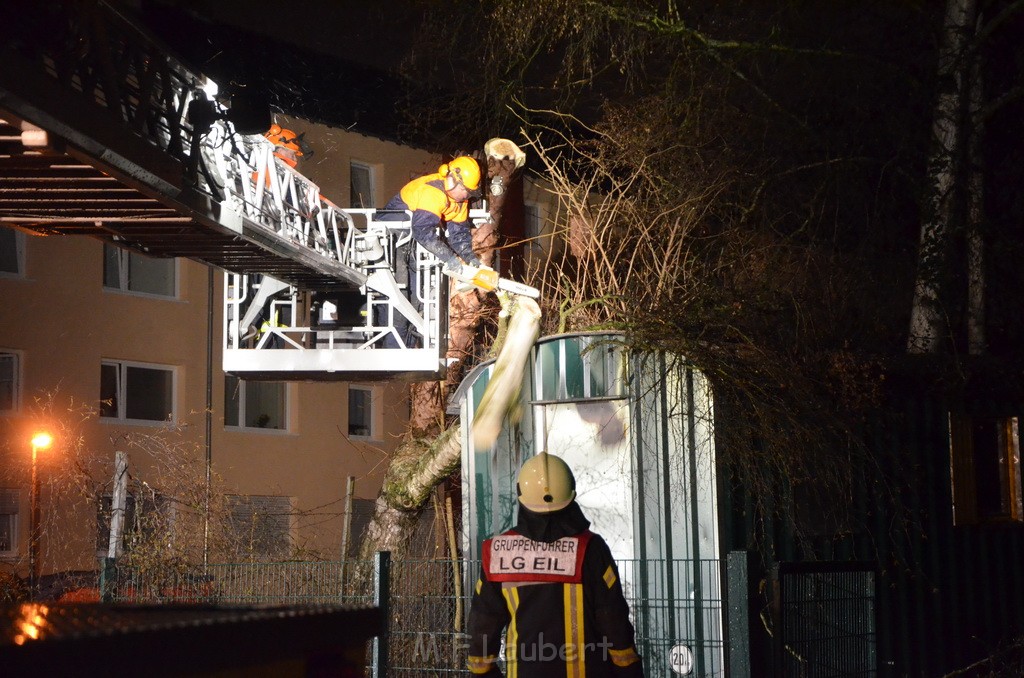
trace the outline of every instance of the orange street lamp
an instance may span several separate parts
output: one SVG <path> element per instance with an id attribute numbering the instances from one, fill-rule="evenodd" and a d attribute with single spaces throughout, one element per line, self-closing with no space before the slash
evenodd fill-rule
<path id="1" fill-rule="evenodd" d="M 38 451 L 48 449 L 53 441 L 52 435 L 45 431 L 41 431 L 34 434 L 31 440 L 32 452 L 30 502 L 30 530 L 29 547 L 30 589 L 34 598 L 37 594 L 40 575 L 39 543 L 40 537 L 40 517 L 39 506 L 40 484 L 37 466 L 37 459 Z"/>

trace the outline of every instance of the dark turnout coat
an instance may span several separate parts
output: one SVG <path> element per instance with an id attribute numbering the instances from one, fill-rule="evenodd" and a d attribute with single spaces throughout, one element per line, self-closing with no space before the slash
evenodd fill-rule
<path id="1" fill-rule="evenodd" d="M 616 565 L 603 538 L 589 530 L 589 525 L 575 501 L 564 509 L 550 514 L 534 513 L 521 506 L 517 527 L 484 542 L 481 571 L 474 593 L 469 622 L 469 668 L 475 675 L 499 676 L 498 657 L 504 631 L 506 671 L 509 678 L 584 677 L 589 678 L 643 676 L 642 665 L 635 647 L 634 631 Z"/>

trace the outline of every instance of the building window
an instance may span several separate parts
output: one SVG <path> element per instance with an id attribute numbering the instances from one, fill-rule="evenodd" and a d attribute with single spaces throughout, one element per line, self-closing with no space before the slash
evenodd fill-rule
<path id="1" fill-rule="evenodd" d="M 1018 417 L 998 417 L 970 416 L 959 413 L 949 413 L 953 520 L 955 525 L 1023 521 Z"/>
<path id="2" fill-rule="evenodd" d="M 167 297 L 177 297 L 177 269 L 176 260 L 172 258 L 154 258 L 105 243 L 104 248 L 104 287 L 108 289 Z"/>
<path id="3" fill-rule="evenodd" d="M 353 160 L 350 164 L 350 202 L 353 207 L 373 208 L 375 204 L 373 173 L 371 166 Z"/>
<path id="4" fill-rule="evenodd" d="M 17 555 L 18 545 L 19 489 L 0 489 L 0 558 L 13 556 Z"/>
<path id="5" fill-rule="evenodd" d="M 359 386 L 349 386 L 348 393 L 348 436 L 371 438 L 375 433 L 373 425 L 373 393 L 371 388 Z"/>
<path id="6" fill-rule="evenodd" d="M 543 242 L 543 208 L 539 205 L 531 203 L 524 203 L 524 232 L 526 240 L 526 252 L 542 253 L 544 249 Z"/>
<path id="7" fill-rule="evenodd" d="M 100 417 L 105 418 L 131 421 L 162 422 L 174 421 L 174 395 L 175 373 L 173 368 L 125 362 L 104 361 L 101 366 Z"/>
<path id="8" fill-rule="evenodd" d="M 10 228 L 0 227 L 0 274 L 8 274 L 21 277 L 24 273 L 24 234 Z"/>
<path id="9" fill-rule="evenodd" d="M 168 497 L 152 491 L 138 493 L 130 492 L 125 496 L 125 503 L 117 554 L 129 553 L 136 549 L 158 544 L 165 545 L 171 541 L 174 529 L 174 514 L 173 503 Z M 100 496 L 97 517 L 97 555 L 108 556 L 109 548 L 113 501 L 111 495 Z"/>
<path id="10" fill-rule="evenodd" d="M 224 418 L 225 426 L 252 429 L 287 430 L 287 391 L 286 384 L 278 382 L 245 381 L 231 375 L 225 375 L 225 395 Z"/>
<path id="11" fill-rule="evenodd" d="M 20 407 L 21 396 L 20 391 L 21 380 L 20 376 L 21 362 L 19 353 L 6 350 L 0 350 L 0 414 L 17 412 Z"/>
<path id="12" fill-rule="evenodd" d="M 250 558 L 286 558 L 291 554 L 292 532 L 292 498 L 285 496 L 261 495 L 229 495 L 227 499 L 229 512 L 229 529 L 234 541 L 238 556 L 244 556 Z"/>

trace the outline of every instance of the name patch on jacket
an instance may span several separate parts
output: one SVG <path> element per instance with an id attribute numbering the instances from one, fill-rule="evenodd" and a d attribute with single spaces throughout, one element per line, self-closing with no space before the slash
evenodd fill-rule
<path id="1" fill-rule="evenodd" d="M 505 582 L 550 582 L 577 583 L 582 580 L 582 570 L 585 552 L 591 533 L 587 531 L 578 535 L 563 538 L 550 543 L 535 541 L 515 533 L 506 533 L 485 541 L 483 551 L 484 571 L 488 581 Z"/>

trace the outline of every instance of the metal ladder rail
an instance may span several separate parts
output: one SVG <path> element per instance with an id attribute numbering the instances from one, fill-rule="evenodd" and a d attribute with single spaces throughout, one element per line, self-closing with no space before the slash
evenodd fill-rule
<path id="1" fill-rule="evenodd" d="M 267 140 L 233 135 L 230 123 L 218 119 L 208 128 L 191 114 L 197 110 L 224 117 L 228 109 L 211 104 L 206 90 L 215 91 L 211 82 L 179 61 L 162 45 L 107 3 L 66 4 L 48 14 L 41 11 L 35 19 L 55 22 L 51 40 L 18 40 L 0 47 L 6 66 L 0 70 L 0 107 L 56 136 L 66 139 L 76 158 L 116 172 L 119 179 L 205 224 L 215 224 L 218 237 L 234 233 L 256 244 L 268 244 L 276 255 L 308 267 L 310 279 L 334 276 L 357 286 L 362 280 L 331 247 L 325 235 L 338 207 L 324 204 L 312 183 L 279 163 L 259 159 L 273 154 Z M 261 183 L 249 192 L 252 165 L 261 165 L 271 185 L 269 193 Z M 161 243 L 159 255 L 175 255 L 173 244 Z M 230 268 L 232 260 L 215 255 L 214 265 Z M 223 211 L 224 194 L 233 194 L 231 209 Z M 272 205 L 280 208 L 278 219 L 266 219 Z M 253 235 L 241 217 L 262 227 Z M 49 224 L 50 232 L 60 232 L 60 221 Z M 278 236 L 267 241 L 269 232 Z M 107 231 L 94 229 L 96 236 Z"/>
<path id="2" fill-rule="evenodd" d="M 318 186 L 298 171 L 288 166 L 273 155 L 274 146 L 263 137 L 237 135 L 225 121 L 214 124 L 204 138 L 204 157 L 208 160 L 209 173 L 215 182 L 211 192 L 221 193 L 225 204 L 236 214 L 260 225 L 284 240 L 306 248 L 315 254 L 354 268 L 355 259 L 342 244 L 341 230 L 351 230 L 351 218 L 340 208 L 321 194 Z"/>

